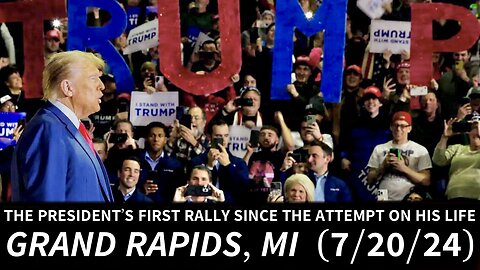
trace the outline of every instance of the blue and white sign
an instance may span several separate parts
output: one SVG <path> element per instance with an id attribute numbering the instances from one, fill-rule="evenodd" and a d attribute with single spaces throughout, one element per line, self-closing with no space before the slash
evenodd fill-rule
<path id="1" fill-rule="evenodd" d="M 370 49 L 370 53 L 382 53 L 389 49 L 393 54 L 401 54 L 403 51 L 410 52 L 410 46 L 411 24 L 410 22 L 377 20 L 372 20 L 371 24 Z"/>
<path id="2" fill-rule="evenodd" d="M 11 145 L 15 145 L 17 143 L 16 142 L 12 140 L 13 136 L 13 132 L 16 127 L 17 127 L 18 123 L 18 121 L 25 118 L 27 114 L 23 112 L 15 113 L 0 112 L 0 149 L 3 149 Z"/>
<path id="3" fill-rule="evenodd" d="M 229 129 L 229 139 L 228 150 L 235 156 L 243 159 L 246 153 L 247 149 L 247 145 L 249 141 L 250 137 L 251 129 L 248 128 L 242 125 L 241 126 L 237 125 L 232 125 Z"/>
<path id="4" fill-rule="evenodd" d="M 140 7 L 128 7 L 126 8 L 127 18 L 127 28 L 126 30 L 127 32 L 136 27 L 137 27 L 140 13 Z"/>
<path id="5" fill-rule="evenodd" d="M 167 126 L 171 125 L 176 117 L 176 109 L 179 104 L 178 92 L 159 92 L 151 94 L 145 93 L 147 92 L 132 91 L 131 100 L 130 113 L 129 117 L 134 126 L 145 126 L 154 121 L 161 122 Z"/>
<path id="6" fill-rule="evenodd" d="M 158 38 L 158 21 L 156 18 L 155 20 L 145 23 L 131 30 L 128 35 L 127 40 L 127 47 L 123 51 L 124 55 L 143 50 L 147 50 L 154 47 L 158 46 L 159 39 Z"/>

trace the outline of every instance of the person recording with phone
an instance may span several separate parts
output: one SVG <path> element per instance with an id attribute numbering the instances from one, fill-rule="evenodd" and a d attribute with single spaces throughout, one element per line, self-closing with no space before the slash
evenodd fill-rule
<path id="1" fill-rule="evenodd" d="M 369 171 L 367 177 L 368 184 L 372 185 L 379 182 L 379 189 L 387 190 L 388 200 L 401 201 L 414 185 L 430 186 L 430 170 L 432 166 L 428 150 L 423 146 L 408 139 L 408 136 L 412 129 L 412 120 L 411 115 L 407 112 L 401 111 L 394 114 L 391 121 L 390 128 L 392 133 L 393 139 L 386 143 L 375 146 L 368 162 Z"/>
<path id="2" fill-rule="evenodd" d="M 164 83 L 163 76 L 158 76 L 156 66 L 153 62 L 147 61 L 142 64 L 140 71 L 140 81 L 137 85 L 137 91 L 142 91 L 146 92 L 150 94 L 157 92 L 167 92 L 168 90 Z"/>
<path id="3" fill-rule="evenodd" d="M 279 133 L 278 129 L 272 126 L 265 125 L 259 130 L 253 129 L 251 130 L 250 139 L 247 145 L 247 152 L 244 158 L 245 162 L 247 162 L 249 170 L 249 177 L 250 181 L 248 189 L 249 203 L 255 203 L 262 204 L 266 202 L 266 199 L 270 191 L 272 182 L 280 182 L 280 171 L 285 153 L 281 150 L 276 148 L 279 142 Z M 254 150 L 258 148 L 258 152 Z"/>
<path id="4" fill-rule="evenodd" d="M 351 191 L 345 182 L 341 179 L 335 176 L 329 169 L 330 165 L 335 157 L 333 153 L 334 149 L 333 140 L 331 138 L 320 141 L 315 141 L 311 143 L 308 149 L 308 154 L 306 158 L 307 166 L 308 169 L 302 173 L 306 175 L 314 185 L 314 202 L 324 202 L 328 203 L 333 202 L 351 202 L 352 198 Z M 282 181 L 286 182 L 288 178 L 296 173 L 292 170 L 287 170 L 282 176 Z"/>
<path id="5" fill-rule="evenodd" d="M 480 87 L 471 87 L 466 96 L 462 100 L 462 106 L 459 107 L 453 124 L 453 131 L 456 133 L 449 140 L 449 144 L 461 144 L 465 145 L 469 144 L 469 138 L 465 131 L 469 131 L 471 121 L 476 115 L 480 115 Z"/>
<path id="6" fill-rule="evenodd" d="M 243 125 L 249 128 L 258 127 L 263 127 L 264 121 L 260 112 L 261 98 L 261 94 L 259 90 L 255 87 L 249 87 L 247 86 L 240 89 L 240 96 L 227 102 L 221 111 L 217 112 L 213 119 L 222 119 L 230 125 L 235 125 L 239 126 Z"/>
<path id="7" fill-rule="evenodd" d="M 205 152 L 210 142 L 204 132 L 206 125 L 206 113 L 199 107 L 192 107 L 185 113 L 185 107 L 177 107 L 177 118 L 174 122 L 172 131 L 165 146 L 165 150 L 170 154 L 174 154 L 184 165 L 194 157 L 195 157 Z"/>
<path id="8" fill-rule="evenodd" d="M 476 75 L 474 71 L 476 66 L 472 60 L 471 62 L 471 53 L 467 50 L 461 50 L 463 51 L 454 52 L 453 57 L 454 63 L 451 70 L 444 73 L 438 82 L 439 86 L 438 91 L 438 95 L 441 102 L 442 111 L 444 119 L 449 119 L 456 116 L 458 108 L 462 106 L 462 99 L 473 85 L 473 80 L 470 78 L 474 75 Z M 478 67 L 477 72 L 478 74 Z"/>
<path id="9" fill-rule="evenodd" d="M 224 192 L 213 185 L 212 180 L 212 174 L 210 170 L 205 166 L 201 165 L 197 165 L 192 169 L 189 180 L 187 181 L 187 185 L 184 185 L 177 188 L 172 202 L 179 203 L 206 203 L 225 202 L 225 197 Z"/>
<path id="10" fill-rule="evenodd" d="M 231 78 L 232 83 L 225 88 L 209 95 L 195 95 L 187 93 L 183 93 L 183 102 L 181 102 L 184 106 L 191 107 L 197 106 L 203 109 L 206 114 L 207 123 L 209 123 L 212 119 L 225 105 L 228 101 L 234 99 L 236 95 L 233 84 L 239 81 L 239 74 L 234 74 Z M 198 53 L 191 54 L 194 56 L 198 56 L 198 61 L 192 59 L 191 71 L 199 75 L 205 75 L 216 69 L 220 64 L 220 56 L 217 44 L 214 40 L 205 40 L 200 46 Z"/>
<path id="11" fill-rule="evenodd" d="M 280 193 L 281 194 L 270 193 L 268 198 L 268 202 L 275 203 L 279 202 L 292 203 L 311 203 L 315 202 L 315 187 L 313 183 L 307 175 L 301 174 L 294 174 L 289 177 L 285 182 L 284 189 L 284 196 Z"/>
<path id="12" fill-rule="evenodd" d="M 235 202 L 241 202 L 245 200 L 244 196 L 249 182 L 248 175 L 248 169 L 245 161 L 232 155 L 227 149 L 229 142 L 229 127 L 227 123 L 221 119 L 212 123 L 211 130 L 211 147 L 204 153 L 192 159 L 190 164 L 192 168 L 197 165 L 206 165 L 213 175 L 212 182 L 216 187 L 223 190 L 225 194 L 226 202 L 230 203 Z"/>
<path id="13" fill-rule="evenodd" d="M 288 175 L 295 173 L 306 173 L 308 169 L 307 158 L 308 160 L 308 150 L 313 143 L 318 142 L 322 142 L 327 141 L 333 143 L 333 137 L 329 134 L 322 133 L 320 126 L 324 110 L 324 106 L 319 104 L 308 104 L 304 114 L 305 115 L 300 125 L 300 137 L 302 141 L 302 146 L 292 151 L 287 152 L 280 170 Z M 282 175 L 282 179 L 286 179 L 286 177 Z"/>
<path id="14" fill-rule="evenodd" d="M 478 168 L 480 168 L 480 116 L 476 116 L 469 122 L 470 126 L 469 130 L 462 131 L 468 134 L 469 140 L 469 145 L 454 144 L 447 147 L 447 142 L 455 133 L 453 129 L 454 119 L 445 122 L 444 131 L 435 149 L 432 160 L 436 164 L 440 166 L 445 166 L 450 165 L 449 175 L 449 179 L 446 191 L 446 196 L 448 200 L 468 201 L 478 201 L 480 198 L 480 184 L 478 180 L 480 179 L 480 173 Z"/>
<path id="15" fill-rule="evenodd" d="M 117 182 L 116 172 L 121 168 L 123 160 L 129 156 L 138 156 L 138 146 L 136 142 L 133 138 L 134 134 L 133 125 L 130 121 L 121 119 L 115 122 L 114 125 L 113 130 L 107 134 L 106 138 L 108 149 L 107 148 L 108 155 L 105 161 L 105 165 L 109 173 L 110 177 L 110 181 L 114 184 L 118 183 Z"/>

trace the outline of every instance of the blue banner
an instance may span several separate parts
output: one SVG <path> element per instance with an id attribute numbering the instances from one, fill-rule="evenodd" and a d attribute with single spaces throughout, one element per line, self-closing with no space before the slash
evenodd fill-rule
<path id="1" fill-rule="evenodd" d="M 303 32 L 305 35 L 310 36 L 320 31 L 325 30 L 324 55 L 324 68 L 322 76 L 321 88 L 325 101 L 337 103 L 340 101 L 343 69 L 343 57 L 345 42 L 346 12 L 347 6 L 347 0 L 325 0 L 315 14 L 311 19 L 307 19 L 297 0 L 284 0 L 282 1 L 277 1 L 276 12 L 275 37 L 273 53 L 272 83 L 271 88 L 271 96 L 272 100 L 287 100 L 291 98 L 286 89 L 287 85 L 291 83 L 293 45 L 292 40 L 293 32 L 295 28 Z"/>
<path id="2" fill-rule="evenodd" d="M 88 48 L 92 49 L 100 53 L 103 59 L 108 63 L 115 78 L 118 92 L 130 92 L 135 89 L 135 86 L 132 74 L 126 62 L 110 41 L 122 34 L 127 25 L 127 18 L 125 12 L 117 1 L 113 0 L 88 0 L 78 1 L 68 0 L 68 12 L 69 24 L 67 49 L 84 51 Z M 86 11 L 88 7 L 98 7 L 110 13 L 111 19 L 107 24 L 101 27 L 92 27 L 86 25 L 87 17 Z"/>
<path id="3" fill-rule="evenodd" d="M 13 136 L 13 132 L 16 127 L 20 119 L 25 119 L 26 115 L 26 113 L 22 112 L 15 113 L 5 112 L 0 112 L 0 150 L 5 148 L 11 145 L 15 145 L 17 143 L 16 142 L 12 140 Z"/>

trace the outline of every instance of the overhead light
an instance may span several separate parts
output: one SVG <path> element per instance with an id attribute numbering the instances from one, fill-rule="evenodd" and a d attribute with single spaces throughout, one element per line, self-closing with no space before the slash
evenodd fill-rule
<path id="1" fill-rule="evenodd" d="M 55 28 L 60 28 L 62 24 L 60 20 L 58 19 L 53 19 L 51 23 L 51 25 Z"/>

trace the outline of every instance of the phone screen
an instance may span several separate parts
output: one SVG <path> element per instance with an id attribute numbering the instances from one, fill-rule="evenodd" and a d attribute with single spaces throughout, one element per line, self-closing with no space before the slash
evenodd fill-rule
<path id="1" fill-rule="evenodd" d="M 302 159 L 302 154 L 300 153 L 290 153 L 289 156 L 290 156 L 294 159 L 296 163 L 300 163 L 304 162 L 303 157 Z"/>
<path id="2" fill-rule="evenodd" d="M 155 76 L 155 88 L 157 88 L 164 83 L 164 77 L 162 76 Z"/>
<path id="3" fill-rule="evenodd" d="M 470 132 L 472 128 L 472 124 L 468 122 L 454 122 L 452 125 L 452 131 L 456 133 L 466 133 Z"/>
<path id="4" fill-rule="evenodd" d="M 280 182 L 272 182 L 271 184 L 270 191 L 270 195 L 273 196 L 278 196 L 282 194 L 282 183 Z"/>
<path id="5" fill-rule="evenodd" d="M 401 153 L 400 149 L 395 148 L 391 148 L 389 152 L 390 153 L 394 154 L 397 158 L 398 159 L 400 159 Z"/>
<path id="6" fill-rule="evenodd" d="M 180 124 L 190 129 L 191 127 L 192 116 L 189 114 L 184 114 L 181 118 L 179 122 L 180 122 Z"/>
<path id="7" fill-rule="evenodd" d="M 455 68 L 456 70 L 460 70 L 464 68 L 464 62 L 460 60 L 456 60 L 458 61 L 455 61 Z"/>
<path id="8" fill-rule="evenodd" d="M 314 115 L 307 115 L 306 117 L 305 115 L 305 119 L 308 125 L 309 125 L 313 124 L 316 120 L 316 116 Z"/>
<path id="9" fill-rule="evenodd" d="M 211 148 L 215 149 L 219 149 L 221 148 L 217 145 L 223 145 L 223 138 L 213 138 Z"/>
<path id="10" fill-rule="evenodd" d="M 471 101 L 470 98 L 466 97 L 463 97 L 461 100 L 461 106 L 462 106 L 468 103 L 468 105 Z"/>
<path id="11" fill-rule="evenodd" d="M 254 147 L 258 147 L 259 141 L 260 131 L 258 130 L 251 130 L 250 139 L 249 141 L 253 148 Z"/>
<path id="12" fill-rule="evenodd" d="M 150 74 L 150 78 L 149 76 L 150 81 L 150 85 L 153 86 L 155 85 L 155 74 Z"/>
<path id="13" fill-rule="evenodd" d="M 213 192 L 211 187 L 207 185 L 207 186 L 190 185 L 187 188 L 186 192 L 185 190 L 185 196 L 211 196 Z"/>
<path id="14" fill-rule="evenodd" d="M 25 118 L 23 118 L 19 120 L 17 124 L 18 127 L 24 127 L 26 122 Z"/>
<path id="15" fill-rule="evenodd" d="M 177 106 L 176 109 L 176 119 L 179 120 L 182 118 L 185 113 L 186 110 L 185 107 L 181 106 Z"/>

